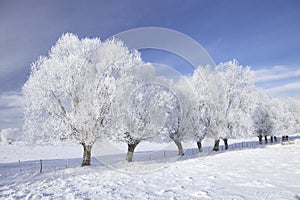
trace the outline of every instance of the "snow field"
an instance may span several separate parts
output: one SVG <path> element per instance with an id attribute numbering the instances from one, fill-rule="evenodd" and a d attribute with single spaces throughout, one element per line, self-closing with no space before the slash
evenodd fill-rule
<path id="1" fill-rule="evenodd" d="M 24 171 L 20 173 L 1 176 L 0 193 L 0 199 L 122 199 L 298 199 L 300 195 L 300 156 L 299 158 L 300 145 L 296 145 L 296 140 L 294 145 L 263 145 L 256 148 L 249 149 L 224 151 L 202 155 L 192 155 L 187 152 L 187 155 L 170 162 L 169 158 L 149 161 L 141 161 L 137 160 L 131 163 L 123 161 L 118 162 L 113 165 L 113 169 L 109 166 L 102 165 L 93 159 L 93 167 L 77 167 L 54 171 L 48 171 L 41 174 L 37 172 L 33 173 Z M 79 165 L 81 160 L 78 160 L 77 166 Z M 3 174 L 3 168 L 1 167 L 1 174 Z"/>

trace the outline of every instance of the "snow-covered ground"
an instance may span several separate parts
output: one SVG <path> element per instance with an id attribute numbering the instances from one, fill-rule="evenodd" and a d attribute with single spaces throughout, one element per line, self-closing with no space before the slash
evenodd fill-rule
<path id="1" fill-rule="evenodd" d="M 80 168 L 82 150 L 80 145 L 58 144 L 54 146 L 39 146 L 32 148 L 22 143 L 17 143 L 10 145 L 0 145 L 0 199 L 139 199 L 296 199 L 300 199 L 300 150 L 299 135 L 293 135 L 296 144 L 286 145 L 277 144 L 271 145 L 256 145 L 257 141 L 242 143 L 234 140 L 229 151 L 212 152 L 208 144 L 203 153 L 198 154 L 194 145 L 189 147 L 185 144 L 187 150 L 185 156 L 178 158 L 173 144 L 166 145 L 157 150 L 154 144 L 148 143 L 140 146 L 132 163 L 124 162 L 124 146 L 107 145 L 100 148 L 95 146 L 93 153 L 98 156 L 93 158 L 93 166 Z M 39 174 L 40 164 L 39 159 L 43 159 L 43 172 Z"/>

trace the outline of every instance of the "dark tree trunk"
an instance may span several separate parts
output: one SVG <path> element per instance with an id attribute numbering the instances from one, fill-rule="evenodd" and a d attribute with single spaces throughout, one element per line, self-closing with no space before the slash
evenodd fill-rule
<path id="1" fill-rule="evenodd" d="M 285 136 L 282 136 L 282 142 L 286 141 L 285 140 Z"/>
<path id="2" fill-rule="evenodd" d="M 273 141 L 273 136 L 270 136 L 270 142 L 272 145 Z"/>
<path id="3" fill-rule="evenodd" d="M 215 139 L 215 143 L 214 146 L 213 151 L 219 151 L 219 145 L 220 139 Z"/>
<path id="4" fill-rule="evenodd" d="M 198 140 L 197 143 L 198 149 L 200 153 L 203 151 L 202 146 L 202 142 L 201 144 L 202 140 Z"/>
<path id="5" fill-rule="evenodd" d="M 260 135 L 258 136 L 259 140 L 259 144 L 262 144 L 262 135 Z"/>
<path id="6" fill-rule="evenodd" d="M 175 143 L 178 149 L 178 156 L 183 156 L 184 154 L 183 148 L 181 142 L 177 141 L 174 140 Z"/>
<path id="7" fill-rule="evenodd" d="M 268 143 L 267 136 L 265 136 L 265 143 L 267 144 Z"/>
<path id="8" fill-rule="evenodd" d="M 82 143 L 84 151 L 83 154 L 83 160 L 81 165 L 82 167 L 86 166 L 90 166 L 91 164 L 91 155 L 92 145 L 87 145 L 84 143 Z"/>
<path id="9" fill-rule="evenodd" d="M 136 147 L 139 143 L 140 142 L 136 140 L 132 143 L 128 144 L 128 150 L 126 159 L 128 162 L 132 162 L 133 154 Z"/>
<path id="10" fill-rule="evenodd" d="M 274 138 L 275 143 L 277 143 L 277 137 L 275 135 Z"/>
<path id="11" fill-rule="evenodd" d="M 228 140 L 229 139 L 225 138 L 222 140 L 224 141 L 225 149 L 226 151 L 228 148 Z"/>

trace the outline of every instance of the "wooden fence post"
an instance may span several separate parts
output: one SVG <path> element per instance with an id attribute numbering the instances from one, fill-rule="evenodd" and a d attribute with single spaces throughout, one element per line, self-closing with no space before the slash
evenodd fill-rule
<path id="1" fill-rule="evenodd" d="M 42 160 L 40 158 L 40 173 L 42 173 Z"/>
<path id="2" fill-rule="evenodd" d="M 21 164 L 20 160 L 18 160 L 20 173 L 22 173 L 21 166 Z"/>

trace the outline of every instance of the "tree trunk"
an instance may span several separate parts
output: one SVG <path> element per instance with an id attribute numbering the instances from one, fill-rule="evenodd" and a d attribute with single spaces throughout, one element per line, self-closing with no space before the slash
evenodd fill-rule
<path id="1" fill-rule="evenodd" d="M 224 140 L 225 150 L 228 150 L 228 140 L 229 139 L 225 138 L 224 137 L 223 142 Z"/>
<path id="2" fill-rule="evenodd" d="M 273 141 L 273 136 L 270 136 L 270 142 L 272 145 Z"/>
<path id="3" fill-rule="evenodd" d="M 92 145 L 87 145 L 84 143 L 82 143 L 84 151 L 83 154 L 83 160 L 81 165 L 82 167 L 86 166 L 90 166 L 91 164 L 91 155 Z"/>
<path id="4" fill-rule="evenodd" d="M 275 135 L 274 138 L 275 143 L 277 143 L 277 137 Z"/>
<path id="5" fill-rule="evenodd" d="M 268 143 L 267 138 L 267 136 L 265 136 L 265 143 L 267 144 Z"/>
<path id="6" fill-rule="evenodd" d="M 215 143 L 214 146 L 213 151 L 219 151 L 219 145 L 220 139 L 215 139 Z"/>
<path id="7" fill-rule="evenodd" d="M 280 141 L 284 142 L 285 140 L 285 136 L 282 136 L 282 140 Z"/>
<path id="8" fill-rule="evenodd" d="M 128 144 L 128 150 L 126 159 L 128 162 L 132 162 L 133 154 L 136 147 L 139 143 L 139 141 L 135 141 L 132 143 Z"/>
<path id="9" fill-rule="evenodd" d="M 262 144 L 262 135 L 260 135 L 258 136 L 259 140 L 259 144 Z"/>
<path id="10" fill-rule="evenodd" d="M 184 154 L 183 148 L 181 142 L 177 141 L 174 140 L 174 141 L 178 148 L 178 156 L 183 156 Z"/>
<path id="11" fill-rule="evenodd" d="M 200 153 L 203 151 L 202 146 L 202 142 L 201 144 L 202 140 L 200 140 L 198 141 L 197 142 L 198 149 Z"/>

